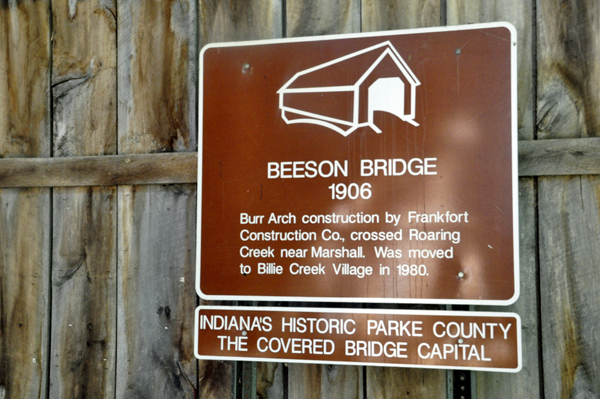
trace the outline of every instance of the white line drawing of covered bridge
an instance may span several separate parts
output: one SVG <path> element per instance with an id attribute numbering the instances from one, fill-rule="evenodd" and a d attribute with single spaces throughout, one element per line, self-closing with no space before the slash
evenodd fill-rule
<path id="1" fill-rule="evenodd" d="M 278 90 L 281 115 L 286 123 L 309 123 L 324 126 L 346 136 L 361 127 L 370 126 L 376 133 L 381 133 L 381 129 L 375 125 L 373 115 L 376 110 L 390 113 L 415 126 L 420 126 L 415 120 L 416 87 L 421 84 L 395 48 L 388 40 L 381 43 L 316 66 L 297 73 Z"/>

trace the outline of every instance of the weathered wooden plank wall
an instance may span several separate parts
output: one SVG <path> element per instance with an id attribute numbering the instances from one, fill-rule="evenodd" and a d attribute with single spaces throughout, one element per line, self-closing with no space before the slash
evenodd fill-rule
<path id="1" fill-rule="evenodd" d="M 33 398 L 46 396 L 48 376 L 49 344 L 51 205 L 50 189 L 31 188 L 27 189 L 0 189 L 0 397 Z M 0 4 L 0 157 L 47 157 L 51 155 L 51 135 L 50 76 L 51 66 L 49 1 L 7 2 L 3 0 Z"/>
<path id="2" fill-rule="evenodd" d="M 91 159 L 80 156 L 141 155 L 140 162 L 160 152 L 193 152 L 197 150 L 197 55 L 202 45 L 215 42 L 438 26 L 502 20 L 511 22 L 518 30 L 519 139 L 525 141 L 523 162 L 528 172 L 519 181 L 521 298 L 507 310 L 518 312 L 523 320 L 524 369 L 519 374 L 471 373 L 477 398 L 516 397 L 600 397 L 598 335 L 600 315 L 595 305 L 600 295 L 600 179 L 596 161 L 600 98 L 600 6 L 595 0 L 516 0 L 494 1 L 440 0 L 248 0 L 170 0 L 0 1 L 0 158 L 65 158 L 64 170 L 78 170 L 72 166 Z M 76 180 L 91 187 L 23 188 L 36 169 L 23 160 L 19 178 L 0 190 L 0 398 L 166 397 L 353 398 L 446 398 L 452 372 L 390 368 L 263 363 L 197 362 L 193 356 L 193 310 L 197 304 L 194 288 L 197 192 L 195 184 L 157 184 L 164 171 L 139 180 L 126 176 Z M 69 185 L 67 175 L 43 186 Z M 573 139 L 537 145 L 536 140 Z M 36 163 L 51 175 L 51 163 Z M 535 177 L 554 174 L 576 174 L 568 177 Z M 151 185 L 115 186 L 134 181 Z M 132 160 L 113 158 L 129 166 Z M 131 175 L 145 173 L 132 167 Z"/>
<path id="3" fill-rule="evenodd" d="M 196 222 L 195 224 L 196 185 L 148 186 L 120 186 L 118 196 L 118 291 L 116 373 L 116 397 L 156 397 L 185 398 L 194 397 L 197 386 L 197 362 L 193 354 L 193 336 L 187 333 L 193 330 L 194 320 L 191 316 L 197 304 L 194 285 Z M 118 60 L 118 153 L 123 154 L 181 151 L 195 151 L 197 147 L 196 111 L 197 105 L 197 3 L 193 1 L 158 1 L 122 0 L 117 2 Z"/>
<path id="4" fill-rule="evenodd" d="M 92 396 L 106 398 L 115 397 L 114 379 L 117 317 L 116 312 L 116 278 L 117 188 L 113 186 L 78 188 L 57 188 L 53 189 L 51 344 L 49 397 L 83 398 Z M 116 24 L 114 4 L 94 2 L 76 3 L 66 1 L 52 1 L 52 23 L 53 29 L 52 52 L 53 156 L 60 157 L 116 154 Z"/>
<path id="5" fill-rule="evenodd" d="M 600 396 L 600 343 L 597 331 L 600 321 L 600 313 L 596 305 L 600 296 L 600 179 L 596 176 L 577 176 L 573 177 L 539 177 L 538 205 L 539 209 L 539 242 L 544 393 L 548 397 L 574 398 L 581 397 L 596 398 Z M 595 1 L 562 2 L 552 1 L 537 1 L 538 53 L 537 74 L 537 107 L 538 139 L 598 137 L 600 125 L 600 68 L 598 64 L 600 53 L 600 5 Z"/>

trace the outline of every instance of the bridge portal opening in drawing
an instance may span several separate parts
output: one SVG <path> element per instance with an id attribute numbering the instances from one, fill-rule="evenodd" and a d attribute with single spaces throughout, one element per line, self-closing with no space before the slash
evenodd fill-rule
<path id="1" fill-rule="evenodd" d="M 406 118 L 405 109 L 405 86 L 401 79 L 397 77 L 395 78 L 383 78 L 379 79 L 369 87 L 368 94 L 368 125 L 379 134 L 382 131 L 375 125 L 373 120 L 375 111 L 382 111 L 390 113 L 404 120 Z M 416 123 L 409 119 L 407 122 Z"/>
<path id="2" fill-rule="evenodd" d="M 419 81 L 390 42 L 387 41 L 296 73 L 278 92 L 282 119 L 288 124 L 305 123 L 320 125 L 347 136 L 359 128 L 368 126 L 378 133 L 383 131 L 375 124 L 374 117 L 375 111 L 387 112 L 415 126 L 419 125 L 415 120 L 416 86 L 420 85 Z"/>

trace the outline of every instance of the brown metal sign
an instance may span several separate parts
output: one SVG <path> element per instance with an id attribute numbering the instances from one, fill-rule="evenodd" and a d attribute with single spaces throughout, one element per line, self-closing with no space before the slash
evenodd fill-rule
<path id="1" fill-rule="evenodd" d="M 294 309 L 206 307 L 198 307 L 196 315 L 195 355 L 200 359 L 302 362 L 333 364 L 350 364 L 475 370 L 517 372 L 521 367 L 520 317 L 511 313 L 403 311 L 368 309 Z"/>
<path id="2" fill-rule="evenodd" d="M 518 249 L 516 139 L 516 42 L 514 28 L 506 23 L 460 27 L 212 45 L 204 47 L 201 56 L 199 199 L 199 247 L 197 291 L 205 299 L 230 299 L 430 303 L 510 304 L 518 297 Z"/>

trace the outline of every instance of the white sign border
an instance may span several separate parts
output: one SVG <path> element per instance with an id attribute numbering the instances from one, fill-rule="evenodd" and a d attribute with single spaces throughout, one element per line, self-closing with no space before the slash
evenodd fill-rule
<path id="1" fill-rule="evenodd" d="M 271 362 L 350 365 L 354 367 L 358 365 L 380 367 L 419 368 L 428 369 L 459 370 L 517 373 L 522 370 L 522 347 L 521 318 L 517 313 L 507 312 L 445 311 L 373 309 L 305 308 L 300 308 L 225 306 L 201 306 L 196 307 L 194 329 L 194 354 L 197 359 L 204 360 Z M 330 360 L 326 361 L 279 358 L 244 357 L 226 356 L 203 356 L 198 354 L 199 316 L 201 309 L 236 311 L 256 311 L 263 312 L 267 311 L 284 312 L 331 313 L 362 314 L 395 315 L 437 316 L 502 317 L 514 317 L 517 323 L 516 327 L 517 337 L 517 368 L 501 368 L 467 367 L 457 366 L 453 367 L 433 365 L 382 363 L 349 362 Z"/>
<path id="2" fill-rule="evenodd" d="M 202 48 L 199 58 L 198 144 L 197 217 L 196 276 L 196 291 L 199 297 L 206 300 L 278 301 L 295 302 L 324 302 L 422 304 L 475 305 L 507 306 L 516 302 L 520 294 L 519 240 L 518 195 L 518 136 L 517 77 L 517 32 L 515 27 L 507 21 L 475 24 L 414 29 L 385 31 L 306 37 L 273 39 L 238 42 L 216 43 L 208 44 Z M 511 34 L 511 152 L 513 213 L 514 294 L 509 300 L 444 299 L 446 298 L 394 298 L 330 297 L 276 296 L 242 295 L 211 295 L 203 293 L 200 285 L 201 271 L 202 173 L 203 136 L 202 122 L 203 118 L 203 74 L 204 70 L 203 57 L 205 52 L 211 48 L 235 47 L 265 45 L 279 43 L 287 43 L 334 40 L 352 38 L 377 37 L 386 36 L 487 29 L 500 27 L 507 28 Z"/>

